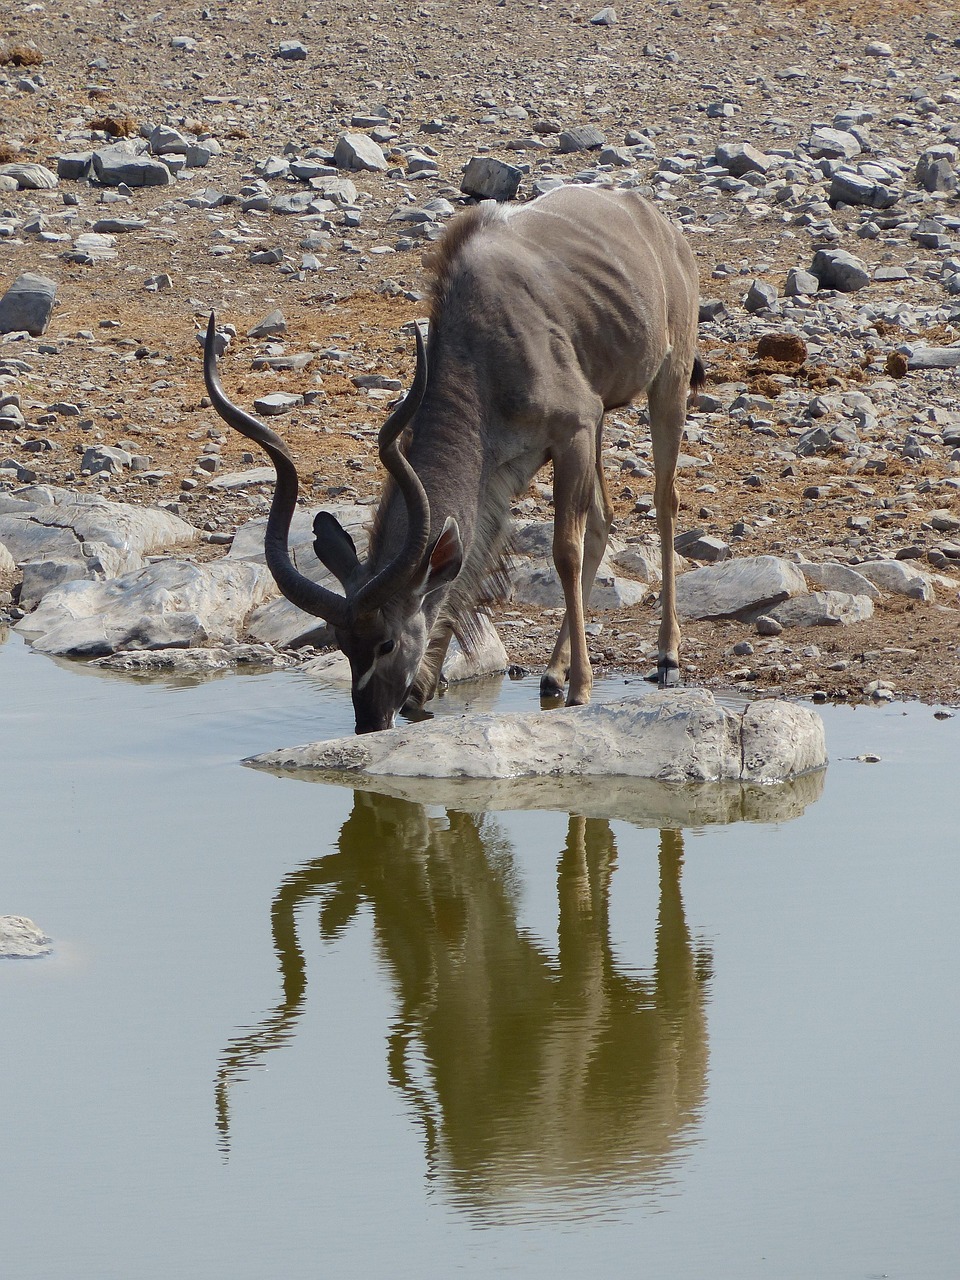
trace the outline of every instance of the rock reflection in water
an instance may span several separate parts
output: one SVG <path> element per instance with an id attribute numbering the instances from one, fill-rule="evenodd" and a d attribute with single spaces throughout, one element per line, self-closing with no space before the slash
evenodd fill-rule
<path id="1" fill-rule="evenodd" d="M 660 832 L 660 894 L 654 967 L 648 977 L 621 971 L 610 948 L 608 901 L 617 848 L 608 820 L 571 816 L 558 870 L 559 954 L 556 961 L 518 926 L 518 884 L 512 851 L 494 820 L 456 811 L 434 819 L 420 803 L 357 790 L 352 813 L 341 829 L 338 852 L 310 862 L 285 878 L 272 905 L 273 934 L 283 978 L 283 1001 L 254 1031 L 231 1042 L 223 1057 L 217 1085 L 218 1122 L 225 1148 L 229 1142 L 228 1094 L 232 1083 L 293 1034 L 305 1002 L 307 972 L 297 935 L 297 912 L 312 899 L 320 899 L 320 933 L 329 939 L 350 922 L 364 903 L 371 907 L 377 940 L 399 994 L 400 1008 L 389 1039 L 389 1078 L 409 1099 L 420 1121 L 430 1167 L 468 1205 L 501 1213 L 564 1200 L 587 1189 L 601 1196 L 611 1183 L 658 1184 L 697 1120 L 705 1093 L 707 1050 L 704 1004 L 711 957 L 691 944 L 680 893 L 683 835 L 674 829 Z"/>

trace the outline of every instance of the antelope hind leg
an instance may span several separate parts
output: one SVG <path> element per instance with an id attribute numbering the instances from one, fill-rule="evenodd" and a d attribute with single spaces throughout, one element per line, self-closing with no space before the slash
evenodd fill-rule
<path id="1" fill-rule="evenodd" d="M 686 414 L 687 387 L 684 380 L 669 376 L 669 371 L 661 374 L 650 388 L 648 398 L 655 471 L 655 502 L 662 557 L 661 616 L 658 638 L 657 680 L 660 688 L 676 687 L 680 682 L 679 646 L 680 632 L 676 609 L 674 540 L 679 503 L 676 481 L 676 471 Z"/>

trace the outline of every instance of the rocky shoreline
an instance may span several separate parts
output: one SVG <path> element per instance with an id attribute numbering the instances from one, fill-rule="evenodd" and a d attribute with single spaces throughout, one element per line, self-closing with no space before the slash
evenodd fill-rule
<path id="1" fill-rule="evenodd" d="M 958 15 L 928 6 L 753 11 L 713 1 L 636 10 L 433 4 L 358 21 L 346 3 L 310 15 L 280 2 L 268 16 L 242 5 L 196 17 L 130 5 L 110 33 L 83 9 L 34 29 L 31 4 L 14 4 L 0 53 L 0 250 L 0 612 L 26 630 L 65 591 L 72 607 L 85 591 L 190 564 L 155 603 L 213 575 L 238 615 L 224 631 L 183 623 L 193 606 L 175 608 L 165 636 L 128 626 L 135 648 L 290 643 L 289 619 L 249 630 L 251 611 L 279 611 L 254 547 L 272 476 L 206 405 L 196 339 L 215 305 L 230 396 L 277 418 L 302 468 L 304 509 L 348 506 L 359 529 L 379 488 L 375 430 L 411 373 L 410 324 L 423 317 L 421 256 L 463 202 L 478 197 L 526 199 L 562 180 L 640 188 L 687 231 L 701 268 L 701 346 L 711 379 L 690 416 L 680 479 L 684 668 L 689 683 L 808 696 L 960 702 L 960 52 Z M 655 643 L 657 577 L 649 442 L 642 408 L 609 415 L 605 462 L 617 513 L 616 540 L 594 599 L 591 644 L 597 669 L 643 675 Z M 509 663 L 535 670 L 544 663 L 560 616 L 542 550 L 552 500 L 547 472 L 520 502 L 515 596 L 494 614 Z M 31 527 L 14 549 L 10 521 Z M 252 602 L 239 618 L 240 579 Z"/>

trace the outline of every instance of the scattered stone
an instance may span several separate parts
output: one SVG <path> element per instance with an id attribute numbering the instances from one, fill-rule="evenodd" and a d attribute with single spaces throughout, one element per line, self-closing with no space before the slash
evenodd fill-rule
<path id="1" fill-rule="evenodd" d="M 254 400 L 254 408 L 256 412 L 264 416 L 274 416 L 286 414 L 296 408 L 302 407 L 304 403 L 304 396 L 296 393 L 274 392 Z"/>
<path id="2" fill-rule="evenodd" d="M 717 146 L 715 154 L 715 162 L 735 177 L 740 177 L 749 173 L 766 174 L 773 164 L 771 158 L 748 143 L 739 142 L 735 143 L 722 143 Z"/>
<path id="3" fill-rule="evenodd" d="M 754 280 L 744 300 L 744 306 L 748 312 L 753 313 L 765 310 L 772 310 L 776 308 L 778 295 L 775 286 L 761 280 Z"/>
<path id="4" fill-rule="evenodd" d="M 258 339 L 283 336 L 286 332 L 287 327 L 284 315 L 280 309 L 275 309 L 260 321 L 249 329 L 247 336 L 254 339 Z"/>
<path id="5" fill-rule="evenodd" d="M 380 146 L 367 135 L 360 133 L 343 134 L 338 140 L 334 152 L 334 163 L 339 169 L 378 172 L 386 171 L 389 166 Z"/>
<path id="6" fill-rule="evenodd" d="M 0 917 L 0 959 L 19 959 L 36 958 L 48 955 L 52 952 L 51 941 L 33 921 L 23 916 L 8 915 Z"/>
<path id="7" fill-rule="evenodd" d="M 460 188 L 464 193 L 480 199 L 493 199 L 502 202 L 512 200 L 517 194 L 523 174 L 519 168 L 491 157 L 477 156 L 471 159 L 466 167 Z"/>
<path id="8" fill-rule="evenodd" d="M 47 277 L 32 273 L 22 273 L 0 298 L 0 333 L 7 333 L 24 331 L 35 337 L 46 332 L 54 307 L 58 284 Z"/>
<path id="9" fill-rule="evenodd" d="M 35 611 L 15 625 L 37 651 L 57 656 L 98 657 L 122 650 L 201 646 L 238 639 L 247 615 L 277 590 L 270 574 L 260 565 L 226 559 L 201 566 L 167 558 L 111 580 L 70 582 L 49 592 Z"/>
<path id="10" fill-rule="evenodd" d="M 906 356 L 907 370 L 940 369 L 951 369 L 960 367 L 960 345 L 952 347 L 915 347 Z"/>
<path id="11" fill-rule="evenodd" d="M 745 616 L 759 611 L 769 613 L 772 606 L 792 596 L 806 593 L 806 583 L 799 568 L 788 561 L 771 556 L 732 559 L 715 567 L 703 567 L 680 575 L 677 579 L 677 612 L 681 619 L 706 619 Z"/>
<path id="12" fill-rule="evenodd" d="M 559 151 L 563 154 L 567 154 L 601 149 L 605 144 L 606 140 L 602 132 L 593 126 L 580 126 L 560 133 L 558 141 Z"/>
<path id="13" fill-rule="evenodd" d="M 616 9 L 611 6 L 605 6 L 593 15 L 590 20 L 592 25 L 609 26 L 615 25 L 617 21 Z"/>
<path id="14" fill-rule="evenodd" d="M 124 185 L 131 187 L 166 185 L 173 181 L 171 171 L 162 161 L 138 152 L 134 144 L 124 141 L 93 152 L 93 171 L 98 181 L 105 186 L 114 187 Z"/>
<path id="15" fill-rule="evenodd" d="M 873 583 L 884 593 L 902 595 L 912 599 L 931 602 L 935 597 L 935 592 L 927 576 L 907 563 L 893 559 L 861 562 L 856 571 Z"/>
<path id="16" fill-rule="evenodd" d="M 770 610 L 769 615 L 784 628 L 832 625 L 851 625 L 872 617 L 874 612 L 873 600 L 867 595 L 856 595 L 833 590 L 806 593 L 786 601 Z"/>
<path id="17" fill-rule="evenodd" d="M 18 188 L 24 190 L 54 190 L 58 185 L 58 176 L 43 165 L 31 162 L 0 163 L 0 178 L 12 179 Z"/>
<path id="18" fill-rule="evenodd" d="M 846 251 L 837 249 L 822 249 L 815 254 L 810 271 L 819 280 L 821 287 L 835 289 L 841 292 L 852 292 L 866 287 L 870 282 L 869 272 L 862 261 Z"/>
<path id="19" fill-rule="evenodd" d="M 791 268 L 787 275 L 784 290 L 785 296 L 789 297 L 810 296 L 816 294 L 820 286 L 820 282 L 814 273 L 798 268 Z"/>
<path id="20" fill-rule="evenodd" d="M 293 61 L 306 60 L 308 51 L 306 47 L 299 41 L 293 40 L 281 41 L 275 55 L 281 59 L 289 61 Z"/>

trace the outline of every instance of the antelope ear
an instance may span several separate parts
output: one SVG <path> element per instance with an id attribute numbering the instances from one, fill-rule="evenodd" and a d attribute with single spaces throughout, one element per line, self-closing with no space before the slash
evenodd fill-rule
<path id="1" fill-rule="evenodd" d="M 428 562 L 428 569 L 424 586 L 425 595 L 452 581 L 460 571 L 463 561 L 464 552 L 457 521 L 451 516 L 447 516 L 442 531 L 430 552 Z"/>
<path id="2" fill-rule="evenodd" d="M 314 519 L 314 549 L 318 558 L 335 576 L 344 588 L 359 566 L 359 562 L 354 542 L 349 534 L 331 513 L 321 510 Z"/>

